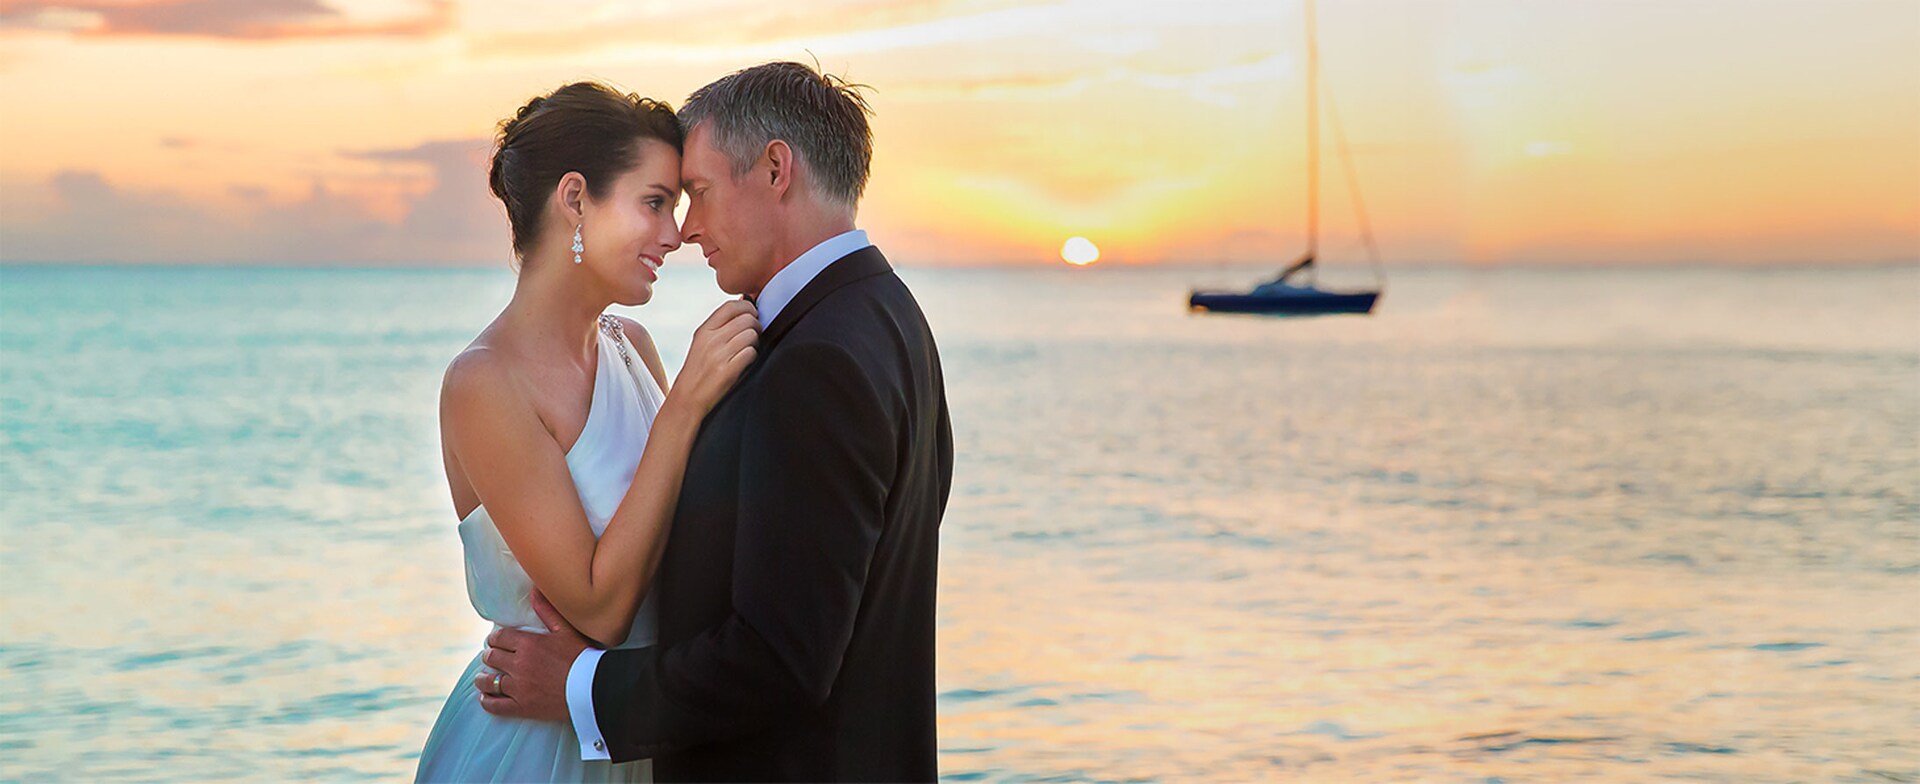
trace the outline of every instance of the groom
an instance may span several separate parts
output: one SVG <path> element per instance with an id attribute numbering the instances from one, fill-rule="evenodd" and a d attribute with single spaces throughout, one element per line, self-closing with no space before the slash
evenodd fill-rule
<path id="1" fill-rule="evenodd" d="M 692 451 L 657 583 L 659 636 L 653 648 L 594 650 L 547 605 L 535 601 L 552 635 L 502 630 L 490 637 L 486 663 L 503 672 L 499 696 L 482 696 L 486 711 L 505 716 L 573 722 L 585 758 L 652 759 L 658 780 L 933 780 L 936 776 L 934 661 L 937 534 L 951 484 L 952 440 L 940 363 L 931 332 L 913 296 L 853 222 L 872 156 L 865 100 L 844 82 L 795 63 L 772 63 L 734 73 L 694 92 L 679 115 L 686 137 L 682 177 L 691 200 L 682 235 L 701 246 L 723 289 L 755 299 L 763 327 L 757 361 L 704 421 Z"/>

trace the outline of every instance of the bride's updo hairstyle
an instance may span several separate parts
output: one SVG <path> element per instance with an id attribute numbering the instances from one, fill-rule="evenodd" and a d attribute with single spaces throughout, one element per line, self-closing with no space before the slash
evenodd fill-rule
<path id="1" fill-rule="evenodd" d="M 535 97 L 499 125 L 489 172 L 490 191 L 504 203 L 511 225 L 514 252 L 522 259 L 539 242 L 542 216 L 547 200 L 561 178 L 568 172 L 578 172 L 584 177 L 588 193 L 595 199 L 604 198 L 617 178 L 638 163 L 641 139 L 656 139 L 680 151 L 683 139 L 674 112 L 668 104 L 632 94 L 623 94 L 599 82 L 584 81 L 565 85 L 544 96 Z"/>

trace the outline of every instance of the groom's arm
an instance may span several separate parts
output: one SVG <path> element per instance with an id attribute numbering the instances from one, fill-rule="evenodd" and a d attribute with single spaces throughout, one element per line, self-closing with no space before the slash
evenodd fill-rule
<path id="1" fill-rule="evenodd" d="M 895 436 L 905 401 L 883 396 L 860 365 L 843 347 L 819 342 L 788 344 L 769 356 L 754 395 L 747 404 L 732 585 L 733 613 L 722 623 L 675 647 L 607 651 L 594 673 L 591 702 L 613 760 L 652 756 L 670 748 L 746 735 L 782 715 L 826 702 L 851 637 L 874 550 L 882 531 L 886 498 L 897 467 Z"/>

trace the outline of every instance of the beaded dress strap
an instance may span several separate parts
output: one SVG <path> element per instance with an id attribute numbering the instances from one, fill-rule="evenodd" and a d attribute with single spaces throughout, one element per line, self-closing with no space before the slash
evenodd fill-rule
<path id="1" fill-rule="evenodd" d="M 599 318 L 599 324 L 603 333 L 613 340 L 619 353 L 620 357 L 630 372 L 634 370 L 632 358 L 626 348 L 627 343 L 624 337 L 624 332 L 619 320 L 615 316 L 608 314 L 602 314 Z"/>

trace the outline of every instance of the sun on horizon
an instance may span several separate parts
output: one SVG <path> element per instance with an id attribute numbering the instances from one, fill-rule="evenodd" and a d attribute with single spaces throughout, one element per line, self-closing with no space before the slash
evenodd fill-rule
<path id="1" fill-rule="evenodd" d="M 1086 238 L 1079 236 L 1075 236 L 1066 240 L 1061 250 L 1061 256 L 1062 260 L 1074 266 L 1087 266 L 1093 264 L 1099 260 L 1100 252 L 1096 245 Z"/>

